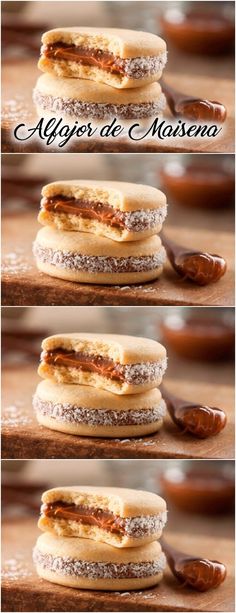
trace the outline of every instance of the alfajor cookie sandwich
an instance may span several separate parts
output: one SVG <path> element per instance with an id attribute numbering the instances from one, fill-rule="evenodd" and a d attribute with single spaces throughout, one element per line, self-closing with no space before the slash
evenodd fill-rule
<path id="1" fill-rule="evenodd" d="M 104 236 L 117 241 L 136 241 L 150 236 L 159 232 L 167 213 L 166 197 L 161 191 L 151 186 L 129 183 L 106 181 L 76 180 L 72 181 L 57 181 L 44 186 L 42 190 L 41 208 L 39 213 L 38 220 L 42 225 L 51 226 L 59 230 L 88 232 Z"/>
<path id="2" fill-rule="evenodd" d="M 129 284 L 149 281 L 157 278 L 161 275 L 166 257 L 166 253 L 159 236 L 155 235 L 145 239 L 133 242 L 122 243 L 101 236 L 89 235 L 85 232 L 67 231 L 61 231 L 47 226 L 41 229 L 38 233 L 33 247 L 33 251 L 38 269 L 48 275 L 70 281 L 85 283 L 104 284 Z"/>
<path id="3" fill-rule="evenodd" d="M 163 345 L 151 339 L 128 336 L 104 334 L 82 333 L 52 335 L 42 341 L 41 362 L 38 369 L 38 373 L 42 378 L 51 380 L 57 383 L 67 384 L 86 385 L 107 390 L 115 394 L 121 395 L 138 394 L 156 387 L 160 384 L 167 365 L 166 351 Z"/>
<path id="4" fill-rule="evenodd" d="M 165 403 L 162 398 L 159 389 L 155 388 L 140 394 L 120 396 L 105 390 L 82 385 L 64 384 L 56 384 L 48 380 L 43 380 L 37 387 L 33 400 L 33 406 L 36 412 L 37 419 L 40 424 L 48 428 L 73 435 L 101 437 L 124 437 L 143 436 L 157 431 L 162 427 L 165 410 Z"/>
<path id="5" fill-rule="evenodd" d="M 166 101 L 160 86 L 157 82 L 134 89 L 126 90 L 119 90 L 104 84 L 82 79 L 72 79 L 56 77 L 55 75 L 45 73 L 38 78 L 33 94 L 33 100 L 39 115 L 52 114 L 63 116 L 75 120 L 80 118 L 100 121 L 101 120 L 108 120 L 116 118 L 120 120 L 134 120 L 153 117 L 160 116 L 165 108 Z"/>
<path id="6" fill-rule="evenodd" d="M 38 575 L 42 578 L 53 583 L 74 588 L 96 590 L 122 590 L 143 589 L 157 584 L 161 581 L 166 563 L 165 556 L 161 549 L 160 544 L 156 541 L 140 547 L 128 549 L 118 549 L 109 545 L 79 538 L 70 538 L 58 537 L 49 533 L 44 533 L 38 539 L 33 554 L 33 558 Z"/>
<path id="7" fill-rule="evenodd" d="M 44 532 L 50 532 L 58 536 L 67 537 L 78 537 L 106 543 L 118 548 L 138 547 L 156 540 L 161 536 L 163 528 L 167 520 L 166 502 L 161 497 L 154 493 L 123 488 L 84 486 L 54 488 L 45 492 L 42 497 L 41 515 L 37 526 Z"/>
<path id="8" fill-rule="evenodd" d="M 38 65 L 39 69 L 47 73 L 51 73 L 59 77 L 71 77 L 91 80 L 104 83 L 115 88 L 135 88 L 156 81 L 160 78 L 167 59 L 166 45 L 165 41 L 155 34 L 130 30 L 107 28 L 68 27 L 53 29 L 43 34 L 42 39 L 41 55 Z"/>

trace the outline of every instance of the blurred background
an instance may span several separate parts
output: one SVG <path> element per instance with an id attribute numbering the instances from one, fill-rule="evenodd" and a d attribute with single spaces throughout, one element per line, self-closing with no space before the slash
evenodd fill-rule
<path id="1" fill-rule="evenodd" d="M 166 193 L 168 202 L 168 216 L 166 224 L 179 227 L 201 228 L 219 231 L 234 231 L 234 155 L 228 154 L 209 155 L 189 154 L 129 154 L 71 154 L 53 154 L 47 156 L 40 154 L 2 155 L 2 209 L 4 217 L 11 216 L 17 213 L 22 213 L 22 222 L 25 216 L 31 212 L 35 217 L 39 207 L 41 190 L 43 185 L 49 182 L 62 179 L 92 179 L 125 181 L 148 184 L 161 189 Z"/>
<path id="2" fill-rule="evenodd" d="M 155 339 L 163 343 L 167 347 L 168 357 L 168 377 L 204 381 L 217 385 L 224 384 L 233 385 L 234 377 L 234 309 L 229 307 L 222 308 L 182 307 L 57 307 L 48 309 L 44 307 L 2 307 L 2 365 L 8 368 L 20 368 L 30 365 L 36 371 L 41 349 L 41 342 L 44 337 L 55 333 L 72 332 L 89 332 L 127 334 Z"/>
<path id="3" fill-rule="evenodd" d="M 61 26 L 82 25 L 80 26 L 117 27 L 148 31 L 163 36 L 167 41 L 169 53 L 169 58 L 167 72 L 184 73 L 203 75 L 208 74 L 217 78 L 234 78 L 234 2 L 220 1 L 215 2 L 163 1 L 120 1 L 34 2 L 20 1 L 2 2 L 3 52 L 5 59 L 34 56 L 38 56 L 41 36 L 45 30 Z"/>
<path id="4" fill-rule="evenodd" d="M 234 462 L 222 461 L 140 460 L 49 460 L 37 460 L 17 461 L 2 461 L 2 504 L 3 518 L 20 518 L 30 516 L 38 517 L 42 492 L 48 488 L 69 485 L 94 485 L 132 488 L 152 491 L 161 495 L 167 500 L 168 510 L 168 525 L 165 534 L 169 531 L 180 532 L 227 538 L 234 538 Z"/>

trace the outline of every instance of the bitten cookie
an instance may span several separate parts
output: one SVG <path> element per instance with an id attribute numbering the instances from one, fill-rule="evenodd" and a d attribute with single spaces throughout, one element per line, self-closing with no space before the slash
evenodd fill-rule
<path id="1" fill-rule="evenodd" d="M 165 557 L 160 545 L 157 541 L 144 546 L 130 549 L 118 549 L 105 544 L 79 538 L 69 538 L 57 537 L 49 533 L 45 533 L 38 538 L 33 554 L 33 558 L 38 575 L 45 580 L 62 585 L 80 589 L 109 590 L 122 590 L 143 589 L 155 585 L 161 581 L 166 563 Z"/>
<path id="2" fill-rule="evenodd" d="M 93 120 L 107 120 L 117 118 L 121 120 L 139 119 L 160 116 L 165 108 L 165 98 L 160 86 L 157 82 L 139 88 L 127 90 L 119 90 L 104 84 L 82 79 L 76 79 L 60 78 L 50 74 L 44 74 L 39 77 L 33 95 L 33 100 L 37 108 L 38 114 L 50 113 L 59 114 L 68 118 L 72 117 L 74 119 L 80 118 Z"/>
<path id="3" fill-rule="evenodd" d="M 76 231 L 89 232 L 107 237 L 117 241 L 136 241 L 150 236 L 159 232 L 167 213 L 166 197 L 161 191 L 151 186 L 129 183 L 106 181 L 75 180 L 73 181 L 59 181 L 51 183 L 43 187 L 42 192 L 41 207 L 38 220 L 42 225 L 50 226 L 63 231 Z"/>
<path id="4" fill-rule="evenodd" d="M 41 515 L 37 526 L 44 532 L 51 532 L 58 536 L 67 537 L 80 537 L 106 543 L 118 548 L 138 547 L 156 540 L 161 536 L 162 530 L 167 520 L 166 502 L 159 496 L 150 492 L 121 488 L 84 486 L 54 488 L 45 492 L 42 497 Z"/>
<path id="5" fill-rule="evenodd" d="M 86 79 L 104 83 L 116 88 L 135 88 L 158 80 L 167 61 L 166 44 L 164 40 L 154 34 L 130 30 L 107 28 L 70 27 L 54 29 L 43 34 L 42 38 L 41 57 L 38 64 L 39 69 L 47 73 L 52 73 L 59 77 L 72 77 Z"/>
<path id="6" fill-rule="evenodd" d="M 83 232 L 70 232 L 60 231 L 50 227 L 44 227 L 38 233 L 33 247 L 33 251 L 38 269 L 46 274 L 66 280 L 75 282 L 99 284 L 130 284 L 148 281 L 156 279 L 161 275 L 166 257 L 166 253 L 160 239 L 157 235 L 138 241 L 126 243 L 122 243 L 100 236 L 91 235 L 88 240 L 88 235 Z"/>
<path id="7" fill-rule="evenodd" d="M 56 384 L 45 379 L 37 387 L 33 400 L 33 405 L 36 412 L 37 419 L 40 424 L 51 429 L 75 435 L 102 437 L 125 437 L 142 436 L 155 432 L 161 428 L 165 411 L 165 404 L 158 388 L 139 394 L 124 396 L 119 396 L 104 390 L 87 386 L 67 384 Z"/>
<path id="8" fill-rule="evenodd" d="M 107 390 L 115 394 L 137 394 L 156 387 L 160 384 L 167 365 L 166 352 L 164 346 L 154 340 L 129 336 L 103 334 L 75 333 L 73 334 L 62 334 L 54 335 L 43 340 L 42 347 L 41 362 L 38 369 L 38 374 L 43 378 L 51 380 L 57 383 L 86 385 Z"/>

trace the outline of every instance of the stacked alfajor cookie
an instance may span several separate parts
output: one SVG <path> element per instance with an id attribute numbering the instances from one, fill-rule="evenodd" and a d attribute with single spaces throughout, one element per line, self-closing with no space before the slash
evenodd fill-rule
<path id="1" fill-rule="evenodd" d="M 166 42 L 154 34 L 130 30 L 106 28 L 68 27 L 54 29 L 43 34 L 42 41 L 41 56 L 37 67 L 45 73 L 38 79 L 34 92 L 33 98 L 40 114 L 56 113 L 77 119 L 82 117 L 92 120 L 108 120 L 115 117 L 120 120 L 129 120 L 140 119 L 160 115 L 165 107 L 165 97 L 158 82 L 167 60 Z"/>
<path id="2" fill-rule="evenodd" d="M 167 213 L 167 203 L 164 193 L 151 186 L 111 181 L 76 180 L 72 181 L 56 181 L 43 187 L 42 192 L 41 207 L 38 220 L 45 227 L 38 232 L 34 246 L 34 253 L 39 270 L 49 275 L 76 282 L 102 284 L 130 284 L 148 281 L 158 278 L 162 271 L 166 255 L 158 234 L 161 229 Z"/>
<path id="3" fill-rule="evenodd" d="M 41 362 L 38 371 L 39 375 L 45 380 L 38 385 L 33 401 L 39 423 L 51 429 L 71 434 L 98 437 L 126 437 L 149 434 L 156 431 L 162 426 L 165 409 L 165 405 L 158 387 L 161 383 L 167 364 L 166 349 L 159 343 L 150 339 L 116 335 L 76 333 L 56 335 L 46 338 L 42 344 Z"/>
<path id="4" fill-rule="evenodd" d="M 69 487 L 55 488 L 44 493 L 42 499 L 41 515 L 38 526 L 45 533 L 38 538 L 33 554 L 37 572 L 40 577 L 54 583 L 81 589 L 108 590 L 127 590 L 147 588 L 160 582 L 165 568 L 165 556 L 158 541 L 167 520 L 166 502 L 159 496 L 150 492 L 110 487 L 75 486 Z"/>

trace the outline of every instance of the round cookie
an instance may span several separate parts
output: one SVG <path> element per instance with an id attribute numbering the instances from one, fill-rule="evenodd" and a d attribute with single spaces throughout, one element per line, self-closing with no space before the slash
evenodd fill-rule
<path id="1" fill-rule="evenodd" d="M 143 436 L 157 431 L 162 427 L 165 410 L 165 405 L 160 392 L 157 388 L 140 394 L 125 396 L 119 396 L 104 390 L 86 386 L 57 384 L 44 379 L 37 387 L 33 400 L 38 422 L 45 427 L 73 435 L 116 438 L 117 437 L 125 437 Z"/>
<path id="2" fill-rule="evenodd" d="M 51 532 L 58 536 L 69 537 L 80 537 L 106 543 L 115 547 L 122 548 L 138 547 L 160 538 L 167 520 L 166 501 L 155 493 L 124 488 L 87 486 L 73 486 L 71 487 L 57 487 L 43 493 L 42 498 L 41 515 L 37 526 L 44 532 Z"/>
<path id="3" fill-rule="evenodd" d="M 151 339 L 121 335 L 82 333 L 56 334 L 43 340 L 42 347 L 41 361 L 37 372 L 42 378 L 51 380 L 55 383 L 85 385 L 104 389 L 114 394 L 123 395 L 138 394 L 157 387 L 161 382 L 167 366 L 166 350 L 164 346 Z"/>
<path id="4" fill-rule="evenodd" d="M 50 227 L 44 227 L 38 232 L 33 249 L 38 269 L 51 276 L 74 282 L 101 284 L 127 284 L 140 283 L 158 278 L 162 272 L 166 254 L 160 238 L 156 235 L 142 240 L 128 243 L 120 243 L 101 236 L 91 235 L 88 240 L 88 235 L 83 232 L 63 232 Z"/>
<path id="5" fill-rule="evenodd" d="M 97 235 L 101 235 L 116 241 L 135 241 L 146 238 L 160 232 L 167 212 L 166 196 L 159 190 L 150 186 L 123 182 L 107 181 L 74 180 L 66 181 L 61 180 L 45 185 L 42 190 L 41 208 L 39 213 L 38 220 L 42 225 L 50 226 L 63 231 L 76 231 L 89 232 Z"/>
<path id="6" fill-rule="evenodd" d="M 43 34 L 42 41 L 41 55 L 38 65 L 39 69 L 44 72 L 53 74 L 59 77 L 72 77 L 92 80 L 104 83 L 115 88 L 135 88 L 156 81 L 160 78 L 167 59 L 166 44 L 164 40 L 151 33 L 122 29 L 107 28 L 68 27 L 53 29 Z"/>
<path id="7" fill-rule="evenodd" d="M 158 82 L 134 89 L 125 90 L 117 89 L 104 84 L 83 79 L 61 78 L 45 73 L 38 78 L 33 94 L 33 100 L 37 108 L 38 114 L 52 113 L 75 119 L 81 118 L 100 121 L 117 118 L 121 120 L 129 120 L 147 118 L 160 116 L 165 108 L 165 97 Z"/>
<path id="8" fill-rule="evenodd" d="M 106 544 L 78 538 L 69 538 L 57 537 L 49 533 L 45 533 L 38 538 L 33 554 L 33 558 L 38 575 L 45 580 L 61 585 L 80 589 L 109 590 L 122 590 L 143 589 L 155 585 L 161 581 L 165 567 L 166 561 L 160 545 L 157 541 L 141 547 L 123 550 L 112 547 Z"/>

